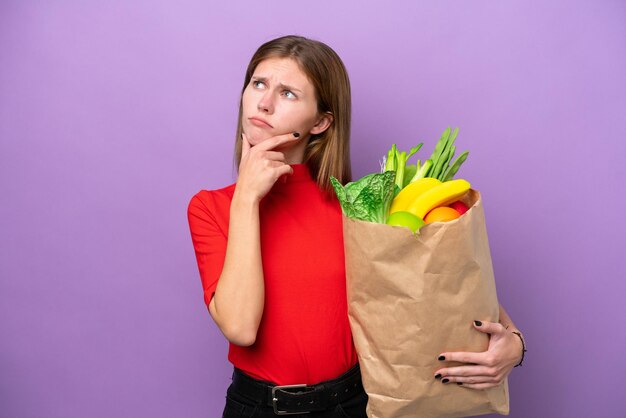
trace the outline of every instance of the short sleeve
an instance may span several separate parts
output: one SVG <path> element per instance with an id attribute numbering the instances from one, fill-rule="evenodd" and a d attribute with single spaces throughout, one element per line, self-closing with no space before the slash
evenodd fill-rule
<path id="1" fill-rule="evenodd" d="M 212 199 L 204 200 L 196 194 L 191 199 L 189 204 L 187 213 L 189 226 L 194 249 L 204 293 L 204 300 L 208 309 L 209 304 L 217 287 L 217 283 L 222 271 L 226 252 L 227 239 L 225 234 L 217 221 L 215 214 L 215 208 L 210 208 Z"/>

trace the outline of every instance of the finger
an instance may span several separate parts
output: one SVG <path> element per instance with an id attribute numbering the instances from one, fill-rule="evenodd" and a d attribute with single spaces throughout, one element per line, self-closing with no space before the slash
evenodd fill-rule
<path id="1" fill-rule="evenodd" d="M 507 330 L 505 328 L 502 324 L 493 322 L 474 320 L 473 324 L 476 329 L 484 333 L 490 334 L 494 334 L 501 333 Z"/>
<path id="2" fill-rule="evenodd" d="M 276 168 L 276 170 L 277 178 L 278 178 L 283 175 L 289 175 L 293 174 L 293 169 L 290 165 L 286 164 Z"/>
<path id="3" fill-rule="evenodd" d="M 496 387 L 500 384 L 492 383 L 488 383 L 472 384 L 462 383 L 461 387 L 466 388 L 480 390 Z"/>
<path id="4" fill-rule="evenodd" d="M 287 176 L 293 174 L 293 170 L 291 166 L 286 164 L 278 168 L 276 172 L 277 172 L 277 177 L 276 181 L 279 182 L 286 183 L 287 179 Z"/>
<path id="5" fill-rule="evenodd" d="M 439 377 L 462 377 L 483 375 L 488 376 L 494 376 L 497 374 L 497 370 L 492 367 L 485 366 L 479 365 L 481 366 L 460 366 L 440 369 L 435 372 L 435 376 L 439 375 Z"/>
<path id="6" fill-rule="evenodd" d="M 447 352 L 441 354 L 438 358 L 439 361 L 454 361 L 463 363 L 480 364 L 487 364 L 487 357 L 485 352 Z"/>
<path id="7" fill-rule="evenodd" d="M 263 154 L 266 159 L 273 161 L 278 161 L 283 162 L 285 161 L 285 157 L 284 153 L 276 151 L 267 151 Z"/>
<path id="8" fill-rule="evenodd" d="M 499 380 L 495 377 L 491 376 L 486 376 L 477 375 L 473 376 L 464 377 L 452 376 L 446 376 L 441 378 L 441 382 L 444 384 L 453 383 L 462 383 L 463 385 L 468 384 L 475 384 L 492 383 L 497 384 Z"/>
<path id="9" fill-rule="evenodd" d="M 261 150 L 271 150 L 285 143 L 290 141 L 294 142 L 298 140 L 300 134 L 296 132 L 297 133 L 292 133 L 276 136 L 263 141 L 254 148 Z"/>
<path id="10" fill-rule="evenodd" d="M 245 133 L 242 133 L 242 159 L 248 153 L 251 147 L 250 143 L 249 142 Z"/>

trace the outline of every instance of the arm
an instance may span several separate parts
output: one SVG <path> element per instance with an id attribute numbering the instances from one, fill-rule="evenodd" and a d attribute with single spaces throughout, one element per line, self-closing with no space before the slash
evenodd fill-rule
<path id="1" fill-rule="evenodd" d="M 209 311 L 212 317 L 226 338 L 235 345 L 248 346 L 254 344 L 264 308 L 265 289 L 261 255 L 259 210 L 260 202 L 281 175 L 292 173 L 292 168 L 287 164 L 283 153 L 271 150 L 289 141 L 295 141 L 297 137 L 291 134 L 272 137 L 253 147 L 249 143 L 244 133 L 242 140 L 242 157 L 239 169 L 239 176 L 230 209 L 229 234 L 223 268 L 219 278 L 215 292 L 209 304 Z"/>
<path id="2" fill-rule="evenodd" d="M 507 313 L 504 308 L 500 303 L 499 306 L 499 319 L 500 317 L 499 323 L 503 325 L 508 331 L 516 331 L 520 332 L 514 324 L 512 320 Z"/>
<path id="3" fill-rule="evenodd" d="M 474 327 L 479 331 L 489 334 L 489 345 L 487 351 L 478 353 L 468 352 L 450 352 L 440 354 L 448 361 L 456 361 L 469 364 L 455 367 L 441 368 L 435 372 L 436 378 L 441 378 L 442 383 L 455 382 L 469 388 L 476 389 L 483 389 L 496 386 L 502 383 L 511 371 L 521 360 L 523 347 L 522 342 L 519 337 L 511 331 L 518 331 L 513 322 L 500 304 L 500 322 L 496 323 L 484 321 L 474 321 Z"/>
<path id="4" fill-rule="evenodd" d="M 262 268 L 260 244 L 259 203 L 256 199 L 243 195 L 236 189 L 231 205 L 229 227 L 229 236 L 223 270 L 218 282 L 215 293 L 209 305 L 209 311 L 212 317 L 226 338 L 235 345 L 248 346 L 254 343 L 264 307 L 264 281 Z"/>

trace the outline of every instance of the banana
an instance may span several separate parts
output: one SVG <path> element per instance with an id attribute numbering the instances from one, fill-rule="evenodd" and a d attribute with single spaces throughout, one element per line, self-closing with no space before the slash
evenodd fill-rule
<path id="1" fill-rule="evenodd" d="M 471 188 L 470 183 L 463 179 L 456 179 L 441 183 L 419 195 L 405 210 L 423 219 L 428 212 L 434 208 L 440 206 L 444 206 L 457 200 L 467 192 Z"/>
<path id="2" fill-rule="evenodd" d="M 432 188 L 441 184 L 442 182 L 436 178 L 424 177 L 410 183 L 399 192 L 392 202 L 389 214 L 400 211 L 406 211 L 409 205 L 425 192 Z"/>

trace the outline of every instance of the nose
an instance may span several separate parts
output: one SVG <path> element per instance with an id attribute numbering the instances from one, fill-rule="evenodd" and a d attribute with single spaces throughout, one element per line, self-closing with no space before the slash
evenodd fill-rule
<path id="1" fill-rule="evenodd" d="M 269 114 L 273 113 L 273 101 L 272 92 L 270 91 L 266 91 L 261 97 L 257 105 L 258 110 L 264 113 L 268 113 Z"/>

